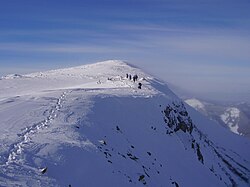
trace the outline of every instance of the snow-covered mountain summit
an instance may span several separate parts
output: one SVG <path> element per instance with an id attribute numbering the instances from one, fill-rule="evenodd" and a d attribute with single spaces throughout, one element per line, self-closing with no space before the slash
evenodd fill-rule
<path id="1" fill-rule="evenodd" d="M 108 94 L 111 89 L 112 94 L 115 88 L 117 91 L 122 90 L 120 94 L 133 94 L 136 92 L 131 92 L 131 88 L 138 88 L 132 81 L 128 81 L 123 78 L 127 73 L 133 75 L 137 74 L 141 79 L 144 78 L 148 80 L 146 81 L 142 80 L 145 89 L 139 94 L 144 94 L 151 95 L 157 94 L 159 91 L 154 88 L 150 83 L 153 77 L 145 74 L 141 70 L 130 65 L 122 61 L 116 60 L 108 60 L 110 61 L 99 62 L 94 64 L 79 66 L 77 67 L 53 70 L 43 72 L 33 73 L 22 76 L 21 75 L 13 81 L 7 77 L 0 82 L 2 88 L 4 88 L 0 90 L 0 97 L 19 96 L 23 95 L 36 94 L 42 92 L 57 90 L 62 89 L 73 89 L 77 88 L 88 89 L 103 89 L 104 92 L 105 88 Z"/>
<path id="2" fill-rule="evenodd" d="M 202 116 L 190 107 L 186 106 L 163 82 L 135 67 L 121 61 L 106 61 L 99 63 L 70 68 L 34 73 L 12 79 L 4 78 L 0 81 L 0 174 L 0 186 L 132 186 L 249 186 L 250 164 L 250 140 L 238 136 L 221 127 Z M 138 75 L 138 80 L 130 80 L 129 76 Z M 143 84 L 140 90 L 138 87 L 138 83 Z"/>

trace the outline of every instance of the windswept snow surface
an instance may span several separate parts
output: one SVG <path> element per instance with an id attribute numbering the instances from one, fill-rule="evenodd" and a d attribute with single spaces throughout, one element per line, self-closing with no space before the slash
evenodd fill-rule
<path id="1" fill-rule="evenodd" d="M 30 74 L 9 79 L 3 78 L 0 83 L 0 186 L 86 186 L 90 187 L 103 186 L 231 186 L 249 186 L 250 164 L 250 143 L 248 139 L 237 136 L 207 119 L 185 104 L 169 89 L 165 83 L 124 62 L 114 60 L 76 67 Z M 137 74 L 139 79 L 136 83 L 126 77 L 126 73 L 133 75 Z M 138 82 L 142 82 L 142 89 L 138 89 Z"/>

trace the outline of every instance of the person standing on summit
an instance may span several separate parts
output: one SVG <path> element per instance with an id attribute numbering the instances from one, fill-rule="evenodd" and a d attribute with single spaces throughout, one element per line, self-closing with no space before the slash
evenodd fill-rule
<path id="1" fill-rule="evenodd" d="M 135 82 L 135 76 L 133 76 L 133 82 Z"/>
<path id="2" fill-rule="evenodd" d="M 135 81 L 139 80 L 138 79 L 138 75 L 136 73 L 135 77 Z"/>
<path id="3" fill-rule="evenodd" d="M 138 77 L 139 76 L 135 75 L 134 74 L 133 79 L 134 82 L 137 81 Z"/>
<path id="4" fill-rule="evenodd" d="M 143 84 L 139 82 L 138 85 L 138 89 L 141 89 L 142 85 Z"/>

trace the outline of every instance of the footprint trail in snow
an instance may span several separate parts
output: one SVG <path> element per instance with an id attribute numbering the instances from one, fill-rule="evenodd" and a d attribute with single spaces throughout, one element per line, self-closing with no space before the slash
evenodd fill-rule
<path id="1" fill-rule="evenodd" d="M 28 144 L 32 143 L 32 136 L 39 133 L 42 130 L 49 127 L 53 120 L 57 117 L 58 113 L 62 107 L 62 105 L 65 100 L 67 94 L 71 92 L 70 91 L 64 92 L 63 92 L 59 98 L 57 100 L 56 104 L 50 110 L 49 114 L 47 118 L 39 122 L 32 125 L 33 126 L 26 127 L 25 131 L 19 135 L 20 137 L 20 141 L 15 143 L 14 142 L 13 148 L 10 152 L 8 158 L 8 159 L 5 164 L 6 165 L 8 165 L 12 163 L 19 163 L 23 161 L 22 154 L 22 153 L 27 145 L 28 147 Z"/>

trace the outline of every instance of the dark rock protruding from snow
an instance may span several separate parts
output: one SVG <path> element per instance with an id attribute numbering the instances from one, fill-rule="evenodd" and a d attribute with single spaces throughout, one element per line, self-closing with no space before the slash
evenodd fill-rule
<path id="1" fill-rule="evenodd" d="M 175 131 L 176 132 L 180 130 L 181 130 L 184 132 L 188 132 L 191 134 L 193 130 L 194 127 L 191 119 L 188 115 L 188 113 L 183 103 L 177 103 L 173 102 L 172 105 L 168 105 L 163 112 L 164 112 L 164 120 L 168 127 Z"/>
<path id="2" fill-rule="evenodd" d="M 43 167 L 45 168 L 41 168 L 40 171 L 43 175 L 44 174 L 47 172 L 47 167 Z"/>

